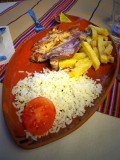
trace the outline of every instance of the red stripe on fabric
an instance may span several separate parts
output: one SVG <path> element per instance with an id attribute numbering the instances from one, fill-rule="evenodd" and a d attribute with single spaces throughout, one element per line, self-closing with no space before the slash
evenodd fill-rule
<path id="1" fill-rule="evenodd" d="M 2 73 L 5 68 L 6 70 L 7 64 L 2 64 L 4 65 L 0 65 L 0 77 Z"/>
<path id="2" fill-rule="evenodd" d="M 107 96 L 105 109 L 104 113 L 107 114 L 108 114 L 108 112 L 110 104 L 111 91 L 112 90 L 110 90 Z"/>
<path id="3" fill-rule="evenodd" d="M 2 82 L 3 81 L 6 70 L 7 69 L 4 69 L 1 74 L 0 77 L 0 82 Z"/>
<path id="4" fill-rule="evenodd" d="M 117 88 L 116 81 L 115 79 L 113 90 L 112 103 L 111 104 L 110 115 L 113 116 L 114 109 L 115 101 L 116 92 Z"/>
<path id="5" fill-rule="evenodd" d="M 68 6 L 68 2 L 67 0 L 67 4 L 66 1 L 63 1 L 63 3 L 67 5 L 64 5 L 61 7 L 61 10 L 58 10 L 59 12 L 66 8 Z M 52 21 L 54 17 L 50 17 L 48 18 L 47 19 L 47 23 L 45 20 L 46 25 L 43 25 L 46 27 L 51 21 L 51 19 Z M 59 3 L 55 4 L 45 15 L 46 16 L 53 10 L 54 10 L 54 6 L 56 5 L 59 5 Z M 13 42 L 16 44 L 18 40 L 19 41 L 20 41 L 21 38 L 22 39 L 23 36 L 24 38 L 25 33 L 24 32 L 21 36 L 20 34 L 20 38 L 19 37 L 17 41 Z M 73 0 L 73 2 L 76 2 L 76 0 Z M 26 33 L 27 34 L 29 32 L 28 30 Z M 74 3 L 70 4 L 73 5 L 73 4 Z M 54 14 L 54 13 L 53 11 L 53 16 Z M 45 19 L 45 17 L 42 18 Z M 32 33 L 31 31 L 30 35 Z M 21 40 L 21 42 L 23 41 Z M 58 6 L 58 7 L 59 7 L 60 6 Z M 64 7 L 64 8 L 63 9 L 63 7 Z M 52 14 L 51 13 L 51 15 L 52 15 Z M 41 21 L 42 21 L 42 20 L 41 19 Z M 33 30 L 33 27 L 32 28 Z M 27 35 L 27 36 L 28 36 L 29 35 Z M 65 2 L 65 3 L 64 3 L 64 2 Z"/>
<path id="6" fill-rule="evenodd" d="M 102 103 L 99 108 L 99 112 L 102 112 L 104 104 Z"/>
<path id="7" fill-rule="evenodd" d="M 108 94 L 106 98 L 102 104 L 100 106 L 98 110 L 99 112 L 108 114 L 109 112 L 110 103 L 111 99 L 112 89 L 111 89 Z"/>
<path id="8" fill-rule="evenodd" d="M 117 97 L 116 108 L 116 117 L 120 117 L 120 81 L 117 81 L 118 85 L 117 93 Z M 118 55 L 119 61 L 119 71 L 118 71 L 120 74 L 120 49 L 119 51 L 119 57 Z"/>
<path id="9" fill-rule="evenodd" d="M 41 17 L 40 23 L 43 25 L 41 22 L 44 20 L 44 21 L 49 20 L 50 22 L 50 17 L 48 17 L 49 13 L 55 8 L 55 6 L 62 4 L 60 3 L 62 2 L 58 2 L 52 6 L 49 10 L 49 12 L 48 10 L 46 14 L 43 14 L 45 15 Z M 23 36 L 24 38 L 24 34 L 25 35 L 30 31 L 28 30 L 32 30 L 34 28 L 34 24 L 33 23 L 32 27 L 31 27 L 26 31 L 21 34 L 17 39 L 17 40 L 14 41 L 14 44 L 18 43 L 16 42 L 21 40 L 19 39 L 22 39 Z M 32 33 L 33 32 L 29 33 L 32 34 Z M 46 23 L 46 25 L 45 28 L 47 25 Z M 46 18 L 47 16 L 47 20 Z M 64 1 L 65 0 L 63 0 L 63 1 Z M 58 6 L 58 7 L 59 7 L 60 6 Z M 27 33 L 25 33 L 25 32 L 26 32 Z M 27 36 L 28 36 L 28 35 L 27 34 Z M 15 45 L 15 46 L 16 46 L 17 45 Z"/>
<path id="10" fill-rule="evenodd" d="M 118 117 L 120 117 L 120 82 L 118 82 L 118 88 L 117 93 L 118 93 L 117 97 L 116 108 L 116 112 L 115 116 Z"/>

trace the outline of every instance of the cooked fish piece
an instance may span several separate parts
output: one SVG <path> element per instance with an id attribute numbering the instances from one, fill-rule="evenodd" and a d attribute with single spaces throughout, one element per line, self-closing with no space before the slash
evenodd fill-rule
<path id="1" fill-rule="evenodd" d="M 34 44 L 31 50 L 32 50 L 34 55 L 35 52 L 36 54 L 40 53 L 41 56 L 43 54 L 49 52 L 54 48 L 62 44 L 63 43 L 65 43 L 71 36 L 70 32 L 66 31 L 57 30 L 56 28 L 52 28 L 54 29 L 51 31 L 44 37 L 39 41 Z M 33 55 L 32 55 L 31 59 L 34 59 Z"/>
<path id="2" fill-rule="evenodd" d="M 30 58 L 30 60 L 35 62 L 43 62 L 47 60 L 50 58 L 49 56 L 48 57 L 46 55 L 50 55 L 51 54 L 53 56 L 53 55 L 55 56 L 54 54 L 55 54 L 55 52 L 57 52 L 57 55 L 56 55 L 58 57 L 58 55 L 61 55 L 62 58 L 62 53 L 63 53 L 63 55 L 65 54 L 65 52 L 66 52 L 66 56 L 68 52 L 68 49 L 65 50 L 64 48 L 64 51 L 63 50 L 64 47 L 62 45 L 64 45 L 66 43 L 68 44 L 69 41 L 71 41 L 75 37 L 81 34 L 81 32 L 78 26 L 74 27 L 66 31 L 62 31 L 57 29 L 56 27 L 55 28 L 53 28 L 53 30 L 49 32 L 46 36 L 44 37 L 41 40 L 34 44 L 32 48 L 33 54 Z M 60 46 L 62 46 L 62 53 L 60 54 L 61 47 Z M 71 46 L 71 50 L 73 50 Z M 65 57 L 64 55 L 63 57 Z M 66 45 L 65 46 L 66 47 Z M 67 50 L 67 52 L 66 51 Z"/>
<path id="3" fill-rule="evenodd" d="M 50 64 L 52 68 L 53 69 L 57 71 L 58 69 L 59 71 L 59 60 L 51 59 L 50 60 Z"/>
<path id="4" fill-rule="evenodd" d="M 30 57 L 30 61 L 33 62 L 43 62 L 48 60 L 48 58 L 44 58 L 42 57 L 42 53 L 38 52 L 34 52 L 32 56 Z"/>
<path id="5" fill-rule="evenodd" d="M 44 59 L 48 59 L 46 58 L 51 59 L 57 59 L 61 60 L 59 59 L 64 59 L 73 57 L 74 53 L 78 51 L 79 47 L 79 43 L 80 43 L 79 39 L 73 38 L 69 41 L 70 42 L 65 43 L 54 49 L 50 52 L 43 54 L 42 57 Z"/>

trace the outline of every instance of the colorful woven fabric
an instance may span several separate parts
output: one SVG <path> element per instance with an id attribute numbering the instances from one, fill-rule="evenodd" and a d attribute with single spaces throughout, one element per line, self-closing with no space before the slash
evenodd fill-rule
<path id="1" fill-rule="evenodd" d="M 106 98 L 99 108 L 98 111 L 109 115 L 112 116 L 119 117 L 120 119 L 120 81 L 116 80 L 118 79 L 116 78 L 114 83 L 111 89 L 108 93 Z M 119 54 L 119 65 L 120 63 L 120 52 Z M 120 73 L 120 69 L 119 67 L 119 71 Z"/>
<path id="2" fill-rule="evenodd" d="M 107 114 L 111 116 L 119 117 L 120 119 L 120 82 L 116 79 L 111 89 L 106 97 L 104 101 L 99 108 L 98 111 L 102 113 Z M 64 12 L 63 13 L 68 11 L 74 6 L 77 1 L 78 0 L 61 0 L 59 1 L 58 1 L 52 5 L 51 6 L 48 11 L 43 14 L 39 19 L 40 23 L 46 28 L 47 28 L 53 25 L 55 21 L 53 20 L 55 16 L 56 14 L 57 16 L 60 12 Z M 24 31 L 14 38 L 14 47 L 16 48 L 19 46 L 24 42 L 31 37 L 36 34 L 34 28 L 34 23 L 28 27 L 24 28 Z M 25 12 L 18 17 L 17 17 L 10 22 L 9 22 L 8 26 L 12 28 L 11 26 L 14 25 L 15 21 L 17 23 L 19 23 L 19 20 L 26 16 L 27 18 L 27 11 L 25 11 Z M 4 75 L 6 70 L 7 64 L 5 65 L 0 66 L 0 82 L 3 82 L 4 78 Z M 2 11 L 1 15 L 7 14 L 6 13 L 16 7 L 20 7 L 19 6 L 23 1 L 19 2 L 18 1 L 15 5 L 3 12 Z M 32 6 L 31 7 L 32 9 L 36 9 L 37 10 L 41 4 L 41 1 L 39 0 L 35 0 Z M 119 55 L 119 59 L 120 61 L 120 57 Z"/>
<path id="3" fill-rule="evenodd" d="M 71 7 L 72 6 L 78 1 L 76 0 L 66 0 L 68 1 L 64 0 L 60 0 L 51 7 L 39 20 L 40 23 L 46 28 L 47 28 L 53 25 L 54 23 L 53 19 L 56 17 L 54 16 L 59 14 L 59 13 L 68 11 Z M 36 34 L 35 31 L 34 27 L 36 26 L 33 25 L 31 26 L 20 35 L 14 40 L 14 46 L 16 50 L 17 48 L 22 42 L 26 41 L 35 34 Z M 5 71 L 7 66 L 7 64 L 3 65 L 0 65 L 1 70 L 0 71 L 0 82 L 3 82 L 4 78 Z M 9 8 L 5 11 L 1 13 L 1 15 L 7 13 L 7 11 L 8 11 L 13 8 L 19 5 L 20 3 L 21 2 L 16 2 L 18 3 L 13 6 Z M 27 12 L 25 13 L 18 18 L 8 24 L 9 25 L 13 23 L 26 14 L 27 14 Z M 37 5 L 38 5 L 40 1 L 38 1 L 32 8 L 32 9 Z"/>

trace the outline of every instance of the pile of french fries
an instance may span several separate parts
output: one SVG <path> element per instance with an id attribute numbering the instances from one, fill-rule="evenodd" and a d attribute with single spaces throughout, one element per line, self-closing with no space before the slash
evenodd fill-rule
<path id="1" fill-rule="evenodd" d="M 112 41 L 109 40 L 109 34 L 107 30 L 108 29 L 101 28 L 93 25 L 89 25 L 86 29 L 86 30 L 88 33 L 90 29 L 91 31 L 91 35 L 87 36 L 80 46 L 80 48 L 79 50 L 72 58 L 59 61 L 59 69 L 61 69 L 70 68 L 69 73 L 70 77 L 78 77 L 83 74 L 84 74 L 92 65 L 96 72 L 99 68 L 102 63 L 106 64 L 109 63 L 114 63 L 114 58 L 112 55 L 113 46 L 112 45 Z"/>
<path id="2" fill-rule="evenodd" d="M 88 43 L 89 43 L 96 54 L 101 64 L 102 63 L 114 63 L 114 58 L 111 54 L 113 49 L 112 42 L 108 40 L 108 36 L 109 34 L 107 30 L 108 29 L 101 28 L 93 25 L 89 25 L 86 30 L 87 30 L 91 29 L 92 31 L 92 36 L 87 37 L 86 39 Z"/>
<path id="3" fill-rule="evenodd" d="M 77 77 L 83 74 L 92 66 L 93 66 L 95 70 L 99 69 L 100 65 L 103 63 L 105 64 L 110 63 L 114 63 L 114 57 L 112 55 L 113 46 L 112 45 L 112 41 L 109 40 L 109 34 L 107 30 L 108 29 L 101 28 L 93 25 L 89 25 L 86 29 L 86 31 L 92 30 L 92 34 L 90 36 L 86 37 L 86 40 L 82 42 L 82 46 L 77 55 L 79 54 L 82 56 L 78 58 L 77 57 L 77 61 L 74 66 L 69 73 L 70 76 L 73 77 Z M 74 57 L 73 58 L 74 60 Z"/>

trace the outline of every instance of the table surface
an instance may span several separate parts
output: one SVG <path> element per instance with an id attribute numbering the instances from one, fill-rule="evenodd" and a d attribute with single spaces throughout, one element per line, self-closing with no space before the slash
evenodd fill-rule
<path id="1" fill-rule="evenodd" d="M 4 120 L 2 111 L 2 107 L 0 107 L 0 159 L 9 160 L 46 160 L 50 159 L 54 160 L 74 160 L 72 159 L 78 160 L 82 159 L 83 160 L 119 160 L 120 146 L 120 119 L 107 115 L 97 112 L 83 125 L 78 129 L 67 136 L 61 139 L 49 144 L 42 147 L 31 150 L 25 150 L 18 147 L 14 142 L 9 133 Z M 92 19 L 93 22 L 97 24 L 103 26 L 107 26 L 104 22 L 104 17 L 108 18 L 111 14 L 112 8 L 112 0 L 104 0 L 104 1 L 98 9 Z M 87 19 L 90 17 L 89 12 L 89 10 L 95 8 L 97 0 L 89 1 L 89 6 L 87 0 L 81 0 L 81 6 L 73 7 L 71 11 L 69 12 L 68 10 L 68 14 L 70 14 L 79 15 L 79 11 L 81 11 L 81 17 L 83 17 Z M 11 2 L 12 3 L 1 3 L 0 6 L 0 12 L 9 6 L 15 4 Z M 0 106 L 2 106 L 2 85 L 0 85 Z M 108 7 L 107 2 L 109 2 L 109 9 Z M 101 11 L 101 7 L 103 11 L 102 13 Z"/>

